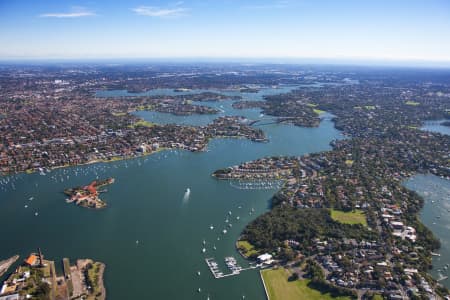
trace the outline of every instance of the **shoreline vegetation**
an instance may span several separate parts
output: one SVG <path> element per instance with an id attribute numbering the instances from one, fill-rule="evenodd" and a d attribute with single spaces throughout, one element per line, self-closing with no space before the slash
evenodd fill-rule
<path id="1" fill-rule="evenodd" d="M 246 240 L 238 239 L 238 240 L 235 245 L 237 247 L 236 248 L 242 257 L 246 259 L 256 259 L 256 257 L 261 253 L 258 251 L 254 249 L 256 248 L 252 245 Z"/>

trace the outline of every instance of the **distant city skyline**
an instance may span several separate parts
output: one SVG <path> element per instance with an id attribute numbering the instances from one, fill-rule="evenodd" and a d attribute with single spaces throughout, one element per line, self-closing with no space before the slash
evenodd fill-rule
<path id="1" fill-rule="evenodd" d="M 334 61 L 390 62 L 395 61 L 419 64 L 430 62 L 437 65 L 441 62 L 450 66 L 450 1 L 438 0 L 357 1 L 353 0 L 333 1 L 329 0 L 309 1 L 305 0 L 245 1 L 230 0 L 222 1 L 153 1 L 143 0 L 117 1 L 62 1 L 0 0 L 0 60 L 43 59 L 188 59 L 237 59 L 287 61 L 300 59 Z"/>

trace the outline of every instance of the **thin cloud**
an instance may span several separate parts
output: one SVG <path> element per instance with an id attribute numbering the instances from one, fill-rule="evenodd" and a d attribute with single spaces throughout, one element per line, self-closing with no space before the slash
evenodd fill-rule
<path id="1" fill-rule="evenodd" d="M 132 9 L 130 9 L 138 15 L 153 17 L 168 18 L 179 17 L 187 15 L 188 9 L 181 7 L 168 8 L 164 8 L 149 6 L 140 6 Z M 182 4 L 182 1 L 177 3 Z"/>
<path id="2" fill-rule="evenodd" d="M 275 1 L 275 2 L 263 4 L 255 5 L 248 5 L 242 7 L 245 9 L 282 9 L 287 8 L 291 6 L 291 2 L 289 1 Z"/>
<path id="3" fill-rule="evenodd" d="M 39 15 L 40 17 L 49 18 L 77 18 L 81 17 L 96 16 L 95 12 L 89 11 L 82 7 L 72 7 L 71 11 L 70 12 L 50 13 L 46 13 Z"/>

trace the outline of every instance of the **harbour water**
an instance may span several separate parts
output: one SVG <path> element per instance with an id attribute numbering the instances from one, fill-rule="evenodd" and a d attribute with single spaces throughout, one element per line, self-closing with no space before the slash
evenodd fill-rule
<path id="1" fill-rule="evenodd" d="M 419 174 L 411 178 L 404 183 L 406 187 L 417 192 L 421 196 L 425 199 L 424 207 L 421 212 L 420 217 L 421 221 L 430 229 L 441 242 L 441 247 L 437 253 L 439 255 L 433 256 L 433 270 L 430 271 L 434 278 L 439 279 L 445 276 L 450 276 L 450 195 L 450 180 L 441 178 L 437 176 L 428 174 Z M 447 279 L 440 282 L 450 289 L 450 280 Z"/>
<path id="2" fill-rule="evenodd" d="M 248 265 L 235 251 L 235 242 L 245 225 L 257 216 L 267 211 L 270 199 L 276 189 L 245 190 L 234 187 L 225 181 L 218 181 L 210 176 L 217 169 L 270 155 L 298 155 L 331 149 L 328 143 L 343 136 L 335 129 L 329 115 L 325 114 L 319 128 L 301 128 L 290 125 L 272 124 L 260 126 L 271 140 L 267 143 L 257 143 L 242 139 L 215 139 L 211 141 L 206 152 L 166 151 L 132 160 L 103 163 L 54 170 L 44 176 L 37 174 L 24 174 L 0 178 L 0 259 L 19 254 L 23 257 L 40 246 L 47 257 L 59 261 L 65 256 L 73 259 L 86 257 L 106 263 L 105 283 L 109 299 L 243 299 L 264 299 L 264 292 L 257 270 L 247 270 L 238 275 L 220 279 L 214 279 L 205 262 L 205 257 L 213 257 L 224 266 L 223 259 L 228 256 L 236 257 L 239 265 L 244 267 Z M 103 210 L 92 210 L 65 203 L 64 188 L 87 184 L 95 178 L 115 177 L 116 181 L 102 197 L 109 205 Z M 233 110 L 228 102 L 212 102 L 207 105 L 222 105 L 226 114 L 238 114 L 250 118 L 267 118 L 257 110 Z M 185 117 L 185 124 L 198 124 L 197 116 Z M 245 99 L 261 100 L 261 94 L 243 94 Z M 172 119 L 172 115 L 155 113 L 162 122 Z M 142 112 L 145 119 L 156 122 L 153 114 Z M 279 93 L 278 89 L 266 89 L 264 93 Z"/>
<path id="3" fill-rule="evenodd" d="M 450 135 L 450 127 L 442 125 L 442 123 L 446 120 L 436 120 L 432 121 L 426 121 L 424 124 L 421 129 L 427 131 L 437 132 L 443 134 Z"/>

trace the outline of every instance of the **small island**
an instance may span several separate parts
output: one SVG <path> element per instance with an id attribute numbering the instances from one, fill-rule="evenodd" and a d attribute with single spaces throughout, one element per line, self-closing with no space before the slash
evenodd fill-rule
<path id="1" fill-rule="evenodd" d="M 113 178 L 108 178 L 104 180 L 95 180 L 88 185 L 87 186 L 71 188 L 64 190 L 64 193 L 71 197 L 65 200 L 69 203 L 74 203 L 79 206 L 98 209 L 106 207 L 106 203 L 98 197 L 101 192 L 105 192 L 98 189 L 101 187 L 114 183 L 115 179 Z"/>

